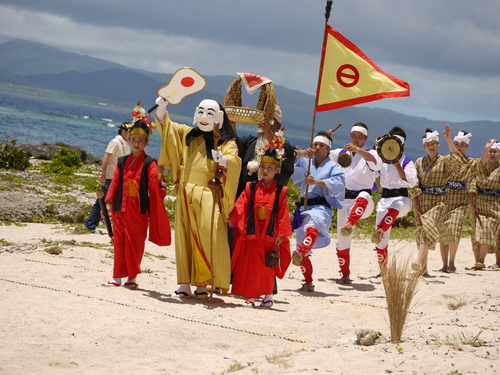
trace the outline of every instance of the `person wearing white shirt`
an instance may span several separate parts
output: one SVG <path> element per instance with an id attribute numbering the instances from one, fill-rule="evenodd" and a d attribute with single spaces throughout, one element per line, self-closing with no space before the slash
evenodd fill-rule
<path id="1" fill-rule="evenodd" d="M 418 181 L 417 173 L 415 165 L 409 158 L 402 154 L 398 161 L 393 164 L 383 163 L 379 172 L 380 176 L 380 184 L 382 188 L 382 197 L 378 202 L 376 208 L 376 229 L 371 237 L 371 241 L 376 244 L 375 250 L 380 268 L 385 267 L 387 262 L 388 248 L 391 229 L 397 218 L 403 217 L 409 213 L 412 208 L 412 202 L 408 195 L 408 189 L 414 187 Z M 403 147 L 406 140 L 406 134 L 402 128 L 395 126 L 390 130 L 389 135 L 394 136 L 400 139 Z"/>
<path id="2" fill-rule="evenodd" d="M 340 284 L 351 284 L 350 273 L 350 251 L 353 229 L 360 219 L 368 218 L 374 210 L 374 204 L 371 194 L 373 189 L 376 190 L 376 186 L 375 181 L 377 176 L 376 172 L 381 169 L 382 162 L 376 151 L 365 148 L 365 144 L 368 139 L 368 127 L 363 123 L 357 122 L 351 129 L 350 136 L 351 142 L 342 148 L 331 151 L 330 156 L 331 160 L 337 162 L 340 155 L 347 153 L 352 156 L 352 161 L 350 166 L 345 168 L 346 180 L 346 191 L 345 195 L 344 208 L 338 210 L 337 219 L 337 231 L 338 239 L 336 247 L 340 270 L 342 276 L 335 281 Z"/>

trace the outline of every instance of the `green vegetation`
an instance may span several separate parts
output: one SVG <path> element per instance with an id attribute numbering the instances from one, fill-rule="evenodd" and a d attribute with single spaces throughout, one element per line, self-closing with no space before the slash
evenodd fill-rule
<path id="1" fill-rule="evenodd" d="M 74 175 L 75 169 L 81 167 L 83 163 L 79 155 L 74 151 L 69 150 L 67 147 L 61 147 L 59 150 L 51 155 L 51 162 L 40 163 L 41 169 L 46 172 L 50 172 L 58 174 L 67 175 Z"/>
<path id="2" fill-rule="evenodd" d="M 79 155 L 65 147 L 61 147 L 59 151 L 53 154 L 50 162 L 43 162 L 33 166 L 28 162 L 25 167 L 21 168 L 22 172 L 2 172 L 2 168 L 12 170 L 2 164 L 3 159 L 12 160 L 5 156 L 6 150 L 11 150 L 15 148 L 16 141 L 7 137 L 8 143 L 0 143 L 0 173 L 2 177 L 0 183 L 0 191 L 19 191 L 29 194 L 35 194 L 44 200 L 48 205 L 48 214 L 42 218 L 34 218 L 34 222 L 53 223 L 82 222 L 89 212 L 93 202 L 89 203 L 88 199 L 82 203 L 82 193 L 94 193 L 99 186 L 100 169 L 94 166 L 84 165 Z M 391 231 L 391 240 L 413 240 L 415 236 L 415 218 L 412 210 L 407 216 L 397 219 Z M 355 227 L 354 238 L 359 239 L 370 238 L 375 228 L 376 213 L 375 209 L 370 217 L 362 221 Z M 76 204 L 83 204 L 82 210 L 72 217 L 64 218 L 56 218 L 56 204 Z M 292 218 L 296 207 L 294 203 L 300 201 L 300 191 L 290 179 L 288 186 L 287 197 L 289 205 L 290 217 Z M 176 199 L 166 199 L 164 203 L 173 229 L 174 228 Z M 173 196 L 174 181 L 167 169 L 165 176 L 168 195 Z M 463 231 L 463 237 L 471 237 L 471 220 L 469 214 L 466 219 Z M 334 210 L 334 215 L 330 232 L 334 237 L 337 230 L 336 222 L 337 218 L 337 210 Z M 22 152 L 16 153 L 15 160 L 19 159 L 18 165 L 28 157 Z M 381 188 L 373 193 L 373 198 L 376 203 L 381 197 Z M 3 222 L 3 226 L 14 223 Z"/>
<path id="3" fill-rule="evenodd" d="M 0 141 L 0 168 L 7 169 L 20 170 L 24 170 L 31 166 L 29 159 L 32 155 L 20 149 L 16 148 L 17 140 L 11 140 L 10 137 L 6 136 L 6 140 L 4 144 L 4 142 Z"/>

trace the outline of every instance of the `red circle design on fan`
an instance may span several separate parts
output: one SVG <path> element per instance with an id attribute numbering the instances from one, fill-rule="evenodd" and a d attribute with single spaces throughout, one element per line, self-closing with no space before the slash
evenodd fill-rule
<path id="1" fill-rule="evenodd" d="M 195 82 L 195 80 L 191 77 L 183 77 L 181 81 L 182 86 L 187 87 L 191 87 Z"/>

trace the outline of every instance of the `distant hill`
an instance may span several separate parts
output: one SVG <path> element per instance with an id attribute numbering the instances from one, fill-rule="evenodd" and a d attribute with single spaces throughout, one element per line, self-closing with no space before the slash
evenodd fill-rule
<path id="1" fill-rule="evenodd" d="M 169 82 L 171 74 L 154 73 L 131 68 L 104 60 L 69 52 L 39 43 L 18 39 L 0 44 L 0 90 L 26 93 L 31 86 L 35 95 L 47 95 L 48 90 L 70 101 L 102 102 L 131 109 L 138 99 L 142 99 L 143 106 L 147 109 L 154 104 L 158 89 Z M 407 144 L 404 151 L 413 161 L 424 154 L 421 139 L 426 128 L 441 131 L 446 123 L 420 117 L 410 116 L 384 109 L 359 107 L 353 106 L 317 114 L 315 127 L 316 131 L 333 128 L 339 124 L 344 124 L 336 133 L 334 141 L 334 148 L 349 142 L 349 129 L 355 122 L 365 122 L 370 128 L 369 146 L 373 143 L 378 135 L 386 134 L 394 125 L 400 126 L 407 132 Z M 293 135 L 299 146 L 305 147 L 309 144 L 314 105 L 314 97 L 299 91 L 276 85 L 277 98 L 284 114 L 283 123 L 287 128 L 286 134 Z M 206 76 L 207 84 L 204 90 L 186 98 L 178 106 L 169 106 L 169 110 L 174 114 L 186 118 L 187 124 L 192 117 L 195 106 L 204 98 L 212 98 L 221 101 L 228 86 L 237 77 L 233 76 Z M 449 123 L 455 131 L 466 130 L 473 133 L 474 137 L 468 156 L 479 157 L 487 140 L 494 137 L 500 128 L 500 122 L 478 121 L 479 122 Z M 243 104 L 254 108 L 258 95 L 250 96 L 243 90 Z M 442 153 L 447 153 L 447 145 L 442 141 Z"/>

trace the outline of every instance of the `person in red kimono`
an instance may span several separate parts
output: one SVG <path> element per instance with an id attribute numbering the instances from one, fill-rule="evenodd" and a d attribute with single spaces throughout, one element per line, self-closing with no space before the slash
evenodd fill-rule
<path id="1" fill-rule="evenodd" d="M 140 266 L 143 257 L 149 222 L 149 240 L 159 246 L 168 246 L 171 242 L 171 235 L 169 222 L 163 201 L 166 195 L 164 183 L 158 179 L 157 166 L 156 160 L 146 155 L 144 150 L 149 141 L 149 125 L 142 120 L 137 120 L 130 131 L 130 136 L 129 140 L 132 152 L 127 156 L 119 158 L 106 199 L 108 211 L 112 212 L 112 220 L 114 228 L 114 257 L 113 280 L 107 282 L 104 286 L 116 287 L 121 285 L 121 278 L 129 277 L 123 286 L 133 290 L 139 287 L 136 281 L 136 276 L 142 272 Z"/>
<path id="2" fill-rule="evenodd" d="M 245 189 L 236 202 L 228 224 L 235 229 L 234 249 L 231 265 L 233 275 L 232 288 L 232 294 L 243 296 L 246 300 L 242 305 L 246 307 L 254 307 L 256 298 L 264 296 L 260 306 L 271 308 L 274 302 L 273 298 L 274 276 L 282 279 L 291 261 L 290 243 L 288 238 L 292 233 L 291 223 L 286 195 L 287 187 L 279 184 L 275 181 L 275 176 L 280 170 L 280 164 L 284 154 L 282 133 L 276 135 L 275 140 L 260 150 L 262 154 L 259 167 L 262 177 L 259 181 L 248 182 Z M 266 267 L 266 252 L 278 251 L 279 257 L 279 263 L 273 268 Z"/>

